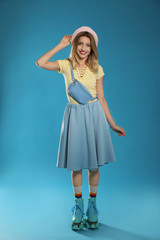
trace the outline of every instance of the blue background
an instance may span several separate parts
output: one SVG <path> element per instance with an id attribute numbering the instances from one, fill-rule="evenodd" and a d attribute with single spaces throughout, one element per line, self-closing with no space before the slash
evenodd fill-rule
<path id="1" fill-rule="evenodd" d="M 160 76 L 159 62 L 160 46 L 160 1 L 152 0 L 92 0 L 76 2 L 72 0 L 50 1 L 26 1 L 0 1 L 1 36 L 0 41 L 1 48 L 0 109 L 0 139 L 1 143 L 0 160 L 0 240 L 16 240 L 85 239 L 110 239 L 121 240 L 160 239 L 159 225 L 160 217 L 160 193 L 159 132 L 160 110 L 159 106 Z M 105 97 L 114 121 L 126 131 L 126 137 L 120 137 L 110 129 L 117 162 L 100 167 L 100 177 L 97 195 L 97 207 L 99 211 L 99 229 L 94 231 L 86 230 L 77 233 L 71 230 L 71 208 L 74 203 L 74 196 L 71 179 L 71 173 L 65 169 L 58 169 L 56 165 L 61 125 L 63 115 L 67 100 L 63 75 L 53 71 L 48 71 L 37 66 L 36 60 L 59 43 L 65 34 L 72 35 L 75 30 L 82 26 L 89 26 L 95 30 L 99 38 L 98 50 L 99 62 L 103 67 L 105 74 L 103 82 Z M 86 210 L 88 194 L 88 181 L 87 170 L 83 170 L 83 196 Z M 50 61 L 67 58 L 70 54 L 71 44 L 56 54 Z"/>

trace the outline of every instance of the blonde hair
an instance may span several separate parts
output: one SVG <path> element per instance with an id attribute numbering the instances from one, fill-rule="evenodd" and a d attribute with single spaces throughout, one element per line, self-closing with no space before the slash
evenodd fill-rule
<path id="1" fill-rule="evenodd" d="M 74 69 L 76 68 L 79 62 L 78 59 L 78 54 L 77 56 L 76 50 L 78 43 L 79 39 L 81 36 L 85 36 L 89 38 L 90 39 L 91 47 L 91 51 L 85 63 L 89 67 L 92 72 L 97 73 L 98 71 L 98 54 L 97 49 L 94 38 L 89 32 L 84 31 L 77 34 L 77 35 L 74 40 L 72 44 L 72 47 L 69 58 L 66 58 L 66 60 L 70 60 L 69 61 L 72 65 Z"/>

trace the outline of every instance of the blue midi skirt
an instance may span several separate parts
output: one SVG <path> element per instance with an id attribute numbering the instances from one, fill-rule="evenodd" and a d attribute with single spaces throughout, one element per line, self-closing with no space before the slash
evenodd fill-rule
<path id="1" fill-rule="evenodd" d="M 98 99 L 95 101 L 91 102 L 84 105 L 80 104 L 75 104 L 68 102 L 65 109 L 62 122 L 61 129 L 59 145 L 58 153 L 57 162 L 56 166 L 60 168 L 65 168 L 69 171 L 77 171 L 83 169 L 96 170 L 100 166 L 116 161 L 115 155 L 110 134 L 109 125 L 102 107 Z"/>

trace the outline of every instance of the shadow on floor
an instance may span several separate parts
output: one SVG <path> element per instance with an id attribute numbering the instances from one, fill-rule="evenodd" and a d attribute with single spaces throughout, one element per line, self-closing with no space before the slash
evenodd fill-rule
<path id="1" fill-rule="evenodd" d="M 104 238 L 107 240 L 107 239 L 122 240 L 160 240 L 157 238 L 148 237 L 146 236 L 130 232 L 124 230 L 109 226 L 105 224 L 101 223 L 99 223 L 99 227 L 98 229 L 94 229 L 92 230 L 84 228 L 84 230 L 82 231 L 77 231 L 77 233 L 84 236 L 89 237 L 96 239 Z"/>

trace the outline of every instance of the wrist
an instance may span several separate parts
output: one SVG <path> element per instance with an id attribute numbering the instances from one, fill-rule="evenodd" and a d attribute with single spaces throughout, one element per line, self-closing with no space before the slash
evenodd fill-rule
<path id="1" fill-rule="evenodd" d="M 64 45 L 60 42 L 60 44 L 59 42 L 57 46 L 61 49 L 64 48 Z"/>
<path id="2" fill-rule="evenodd" d="M 110 124 L 111 128 L 117 125 L 116 124 L 115 122 L 114 122 Z"/>

